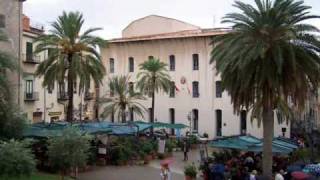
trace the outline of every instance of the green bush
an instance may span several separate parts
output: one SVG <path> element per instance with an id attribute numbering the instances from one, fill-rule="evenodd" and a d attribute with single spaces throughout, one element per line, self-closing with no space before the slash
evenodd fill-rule
<path id="1" fill-rule="evenodd" d="M 21 142 L 13 140 L 11 140 L 7 142 L 2 142 L 0 145 L 0 179 L 5 179 L 9 177 L 22 177 L 29 176 L 35 171 L 35 167 L 36 163 L 33 155 L 29 147 L 30 143 L 26 141 L 21 141 Z"/>
<path id="2" fill-rule="evenodd" d="M 146 154 L 151 154 L 151 153 L 153 150 L 153 144 L 149 141 L 144 141 L 143 143 L 142 141 L 141 147 L 142 151 Z"/>
<path id="3" fill-rule="evenodd" d="M 27 119 L 25 115 L 23 115 L 21 111 L 12 104 L 8 103 L 6 107 L 1 106 L 0 109 L 0 139 L 4 140 L 15 139 L 20 139 L 22 136 L 23 130 L 26 128 L 27 124 Z"/>
<path id="4" fill-rule="evenodd" d="M 89 157 L 89 150 L 90 146 L 89 141 L 91 138 L 87 135 L 83 135 L 79 130 L 75 128 L 70 127 L 62 131 L 62 136 L 49 138 L 48 149 L 49 164 L 55 169 L 59 171 L 63 178 L 72 168 L 81 167 L 85 166 Z"/>
<path id="5" fill-rule="evenodd" d="M 190 177 L 192 178 L 196 178 L 197 174 L 197 169 L 195 165 L 194 164 L 193 162 L 192 164 L 190 164 L 184 167 L 184 173 L 185 175 Z"/>

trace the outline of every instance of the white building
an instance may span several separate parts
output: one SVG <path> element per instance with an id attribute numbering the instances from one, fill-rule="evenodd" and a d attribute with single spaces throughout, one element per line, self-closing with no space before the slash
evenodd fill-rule
<path id="1" fill-rule="evenodd" d="M 210 138 L 221 136 L 237 135 L 243 133 L 251 134 L 258 137 L 262 137 L 262 127 L 257 127 L 257 122 L 250 123 L 250 115 L 243 111 L 240 116 L 235 115 L 233 109 L 230 98 L 226 92 L 221 92 L 221 81 L 215 70 L 214 65 L 210 64 L 211 40 L 211 36 L 223 33 L 227 33 L 225 29 L 205 29 L 174 19 L 152 15 L 131 22 L 122 32 L 122 37 L 117 39 L 113 39 L 109 41 L 109 46 L 102 51 L 103 62 L 107 70 L 107 75 L 104 81 L 104 86 L 100 87 L 100 96 L 107 94 L 109 90 L 107 86 L 109 77 L 120 75 L 126 75 L 130 76 L 133 83 L 137 81 L 136 76 L 139 71 L 138 65 L 145 61 L 151 56 L 155 57 L 168 64 L 169 73 L 176 87 L 171 94 L 156 94 L 155 109 L 155 120 L 170 123 L 182 123 L 191 126 L 192 131 L 197 131 L 199 134 L 208 133 Z M 284 130 L 286 136 L 289 136 L 290 130 L 286 124 L 279 124 L 275 121 L 275 127 L 274 136 L 282 135 Z M 149 122 L 150 116 L 151 98 L 142 103 L 150 110 L 145 115 L 144 120 Z M 134 120 L 141 120 L 141 118 L 133 114 Z M 192 115 L 191 121 L 188 120 L 188 114 Z M 109 120 L 113 119 L 109 116 Z"/>

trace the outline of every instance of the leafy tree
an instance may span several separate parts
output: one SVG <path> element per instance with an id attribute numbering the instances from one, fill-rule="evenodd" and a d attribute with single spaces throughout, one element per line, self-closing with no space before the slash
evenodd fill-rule
<path id="1" fill-rule="evenodd" d="M 29 143 L 26 141 L 18 142 L 20 141 L 11 140 L 7 142 L 1 142 L 0 145 L 0 179 L 8 179 L 14 177 L 19 177 L 17 178 L 29 176 L 35 171 L 35 167 L 36 163 L 33 155 L 29 147 Z"/>
<path id="2" fill-rule="evenodd" d="M 152 101 L 152 113 L 151 122 L 154 122 L 154 117 L 155 97 L 155 93 L 162 91 L 166 93 L 168 93 L 170 89 L 171 84 L 170 79 L 170 77 L 166 68 L 167 64 L 162 62 L 161 63 L 159 59 L 150 58 L 149 60 L 139 65 L 142 71 L 138 73 L 137 78 L 139 79 L 137 85 L 141 92 L 145 93 L 143 94 L 151 95 Z"/>
<path id="3" fill-rule="evenodd" d="M 126 110 L 131 109 L 133 112 L 142 117 L 146 109 L 145 108 L 139 101 L 144 100 L 145 100 L 145 98 L 141 93 L 137 92 L 131 90 L 129 86 L 129 77 L 123 76 L 116 77 L 118 76 L 116 76 L 109 80 L 109 83 L 110 93 L 113 94 L 111 97 L 100 98 L 100 102 L 106 105 L 102 114 L 103 117 L 109 116 L 115 114 L 117 115 L 119 121 L 121 120 L 124 124 L 126 121 Z"/>
<path id="4" fill-rule="evenodd" d="M 90 146 L 89 139 L 90 141 L 90 136 L 82 134 L 80 130 L 70 127 L 63 130 L 62 135 L 57 137 L 53 137 L 49 139 L 48 152 L 49 161 L 53 168 L 59 170 L 62 178 L 63 179 L 65 175 L 73 169 L 80 167 L 85 166 L 89 157 L 89 152 Z"/>
<path id="5" fill-rule="evenodd" d="M 68 85 L 68 96 L 67 121 L 73 121 L 73 94 L 74 84 L 79 78 L 79 91 L 81 91 L 90 84 L 90 80 L 93 79 L 96 84 L 99 84 L 105 73 L 105 70 L 99 53 L 96 49 L 97 46 L 102 46 L 106 45 L 106 41 L 98 37 L 91 34 L 101 28 L 94 28 L 86 30 L 83 30 L 84 19 L 82 14 L 78 12 L 72 12 L 68 13 L 64 12 L 54 23 L 51 24 L 52 28 L 49 34 L 40 35 L 36 42 L 38 43 L 35 52 L 36 53 L 48 51 L 48 58 L 41 63 L 38 67 L 36 73 L 39 76 L 44 76 L 43 86 L 48 86 L 54 84 L 55 81 L 62 83 L 67 79 Z"/>
<path id="6" fill-rule="evenodd" d="M 223 22 L 232 24 L 232 30 L 225 34 L 214 37 L 212 42 L 214 46 L 211 55 L 212 58 L 211 63 L 215 62 L 218 73 L 220 73 L 223 85 L 230 95 L 235 111 L 239 113 L 243 108 L 248 109 L 252 107 L 252 118 L 262 119 L 263 129 L 263 174 L 271 180 L 272 170 L 272 141 L 274 134 L 274 119 L 273 111 L 277 109 L 287 115 L 289 115 L 288 98 L 292 104 L 299 106 L 302 110 L 307 94 L 308 90 L 318 87 L 320 74 L 319 42 L 315 36 L 319 31 L 317 28 L 309 24 L 304 23 L 305 20 L 319 17 L 308 14 L 311 7 L 304 5 L 304 1 L 288 0 L 255 0 L 255 6 L 238 1 L 233 5 L 241 11 L 238 13 L 232 13 L 225 16 Z"/>

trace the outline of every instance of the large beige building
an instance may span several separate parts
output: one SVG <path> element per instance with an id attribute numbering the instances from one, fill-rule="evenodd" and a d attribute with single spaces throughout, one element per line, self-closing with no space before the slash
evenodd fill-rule
<path id="1" fill-rule="evenodd" d="M 107 86 L 108 78 L 119 75 L 129 75 L 133 84 L 137 81 L 136 76 L 139 71 L 138 65 L 146 60 L 150 57 L 155 57 L 168 64 L 168 69 L 174 85 L 170 93 L 166 94 L 161 93 L 156 94 L 155 115 L 155 119 L 160 122 L 175 123 L 182 123 L 190 126 L 191 130 L 200 134 L 208 133 L 211 139 L 218 136 L 226 136 L 247 133 L 258 137 L 262 137 L 262 127 L 259 128 L 256 121 L 251 123 L 250 118 L 250 113 L 243 111 L 239 116 L 234 113 L 230 98 L 227 93 L 221 91 L 221 83 L 220 78 L 216 73 L 214 65 L 210 64 L 211 39 L 212 35 L 226 33 L 226 29 L 205 29 L 174 19 L 153 15 L 131 22 L 122 32 L 122 37 L 117 39 L 110 40 L 108 47 L 102 50 L 103 62 L 107 70 L 107 75 L 104 81 L 104 85 L 100 89 L 100 96 L 106 95 L 110 92 Z M 284 135 L 289 136 L 290 132 L 290 127 L 286 124 L 279 124 L 275 121 L 275 127 L 274 136 Z M 150 118 L 151 102 L 150 97 L 147 101 L 142 102 L 149 111 L 145 113 L 144 120 L 148 122 Z M 128 110 L 128 120 L 142 120 Z M 118 118 L 108 117 L 110 121 Z"/>
<path id="2" fill-rule="evenodd" d="M 44 32 L 43 26 L 33 23 L 27 16 L 23 16 L 23 21 L 22 55 L 22 67 L 23 73 L 21 90 L 23 94 L 22 110 L 26 113 L 28 118 L 34 123 L 44 121 L 48 122 L 65 119 L 67 103 L 68 102 L 67 87 L 67 82 L 61 83 L 56 83 L 52 86 L 46 88 L 42 86 L 43 78 L 37 77 L 35 74 L 37 67 L 41 62 L 47 58 L 49 52 L 43 52 L 35 55 L 34 51 L 36 46 L 35 39 Z M 96 91 L 93 82 L 87 91 L 79 94 L 78 89 L 74 88 L 74 115 L 77 120 L 84 119 L 93 119 L 96 117 L 94 109 L 96 101 L 95 94 Z"/>

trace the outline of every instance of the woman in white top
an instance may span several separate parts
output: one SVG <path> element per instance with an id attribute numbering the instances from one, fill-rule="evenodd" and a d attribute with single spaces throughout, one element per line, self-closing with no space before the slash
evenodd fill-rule
<path id="1" fill-rule="evenodd" d="M 172 180 L 171 177 L 171 172 L 168 164 L 160 164 L 162 165 L 161 170 L 160 177 L 161 175 L 161 180 Z"/>

